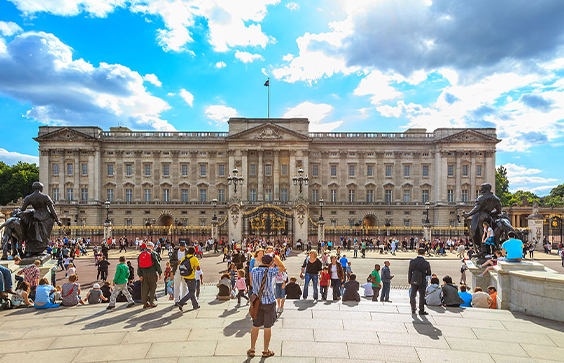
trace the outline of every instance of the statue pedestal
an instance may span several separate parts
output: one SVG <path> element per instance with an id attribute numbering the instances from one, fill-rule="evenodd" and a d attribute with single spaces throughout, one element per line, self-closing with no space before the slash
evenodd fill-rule
<path id="1" fill-rule="evenodd" d="M 318 243 L 320 243 L 324 241 L 325 239 L 325 235 L 324 224 L 325 224 L 324 220 L 319 220 L 318 223 Z"/>
<path id="2" fill-rule="evenodd" d="M 211 237 L 214 242 L 219 241 L 219 230 L 218 223 L 217 219 L 213 220 L 212 218 L 211 227 Z"/>
<path id="3" fill-rule="evenodd" d="M 42 265 L 50 261 L 51 259 L 51 255 L 45 253 L 39 256 L 29 257 L 23 258 L 20 263 L 20 266 L 24 267 L 24 266 L 33 264 L 35 260 L 39 260 L 41 262 L 41 266 Z"/>
<path id="4" fill-rule="evenodd" d="M 424 238 L 427 242 L 431 242 L 432 235 L 431 228 L 432 225 L 430 223 L 428 224 L 423 224 L 424 232 Z"/>
<path id="5" fill-rule="evenodd" d="M 110 222 L 105 222 L 104 225 L 104 240 L 107 241 L 109 237 L 110 239 L 112 236 L 112 223 Z"/>

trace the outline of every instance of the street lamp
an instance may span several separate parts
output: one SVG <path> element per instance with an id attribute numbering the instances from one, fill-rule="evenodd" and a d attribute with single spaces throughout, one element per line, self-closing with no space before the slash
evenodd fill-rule
<path id="1" fill-rule="evenodd" d="M 323 208 L 324 202 L 322 197 L 319 201 L 320 209 L 320 213 L 319 222 L 323 222 L 324 221 L 323 214 Z"/>
<path id="2" fill-rule="evenodd" d="M 294 186 L 299 184 L 299 192 L 301 195 L 302 191 L 302 185 L 307 185 L 309 180 L 308 176 L 306 174 L 304 177 L 304 172 L 302 168 L 300 167 L 298 170 L 298 176 L 294 175 L 293 180 L 292 178 Z"/>
<path id="3" fill-rule="evenodd" d="M 107 217 L 105 223 L 111 223 L 110 219 L 109 218 L 109 214 L 110 204 L 111 204 L 109 200 L 105 200 L 107 201 L 104 203 L 107 213 Z"/>
<path id="4" fill-rule="evenodd" d="M 426 217 L 425 224 L 430 224 L 429 215 L 430 203 L 428 200 L 425 204 L 426 212 Z"/>
<path id="5" fill-rule="evenodd" d="M 233 176 L 230 175 L 227 177 L 228 185 L 234 184 L 234 193 L 237 193 L 237 184 L 242 184 L 244 180 L 244 178 L 242 174 L 240 175 L 237 174 L 239 173 L 236 167 L 232 170 Z"/>
<path id="6" fill-rule="evenodd" d="M 217 220 L 216 209 L 218 201 L 216 198 L 213 198 L 212 202 L 214 210 L 214 214 L 212 220 L 212 222 L 216 222 Z"/>

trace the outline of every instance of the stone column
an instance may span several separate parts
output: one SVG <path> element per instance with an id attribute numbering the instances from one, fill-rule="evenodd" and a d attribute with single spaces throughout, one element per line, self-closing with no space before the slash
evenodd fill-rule
<path id="1" fill-rule="evenodd" d="M 273 167 L 274 187 L 274 191 L 273 200 L 280 201 L 280 197 L 279 186 L 280 173 L 279 156 L 280 150 L 276 149 L 273 152 L 274 160 Z"/>
<path id="2" fill-rule="evenodd" d="M 242 211 L 240 203 L 234 202 L 229 205 L 228 217 L 229 227 L 229 242 L 234 239 L 238 244 L 242 239 L 242 226 L 243 222 L 242 217 Z"/>
<path id="3" fill-rule="evenodd" d="M 218 219 L 214 220 L 212 218 L 211 227 L 211 235 L 213 240 L 215 241 L 219 241 L 219 228 L 218 226 L 219 224 L 217 220 Z"/>
<path id="4" fill-rule="evenodd" d="M 442 167 L 442 160 L 441 151 L 437 150 L 435 153 L 435 162 L 433 166 L 433 171 L 429 171 L 430 173 L 434 172 L 435 176 L 435 179 L 433 187 L 432 194 L 430 197 L 430 203 L 441 201 L 442 199 L 442 184 L 443 180 Z"/>
<path id="5" fill-rule="evenodd" d="M 476 199 L 476 194 L 475 196 L 476 190 L 476 152 L 471 152 L 471 165 L 470 176 L 471 190 L 468 192 L 470 193 L 468 201 L 475 201 Z"/>
<path id="6" fill-rule="evenodd" d="M 248 154 L 248 150 L 247 149 L 243 149 L 241 150 L 242 158 L 242 163 L 241 172 L 242 172 L 245 179 L 240 187 L 241 189 L 241 200 L 243 201 L 248 200 L 248 193 L 247 186 L 249 174 L 248 169 L 248 162 L 247 158 Z"/>
<path id="7" fill-rule="evenodd" d="M 461 152 L 456 151 L 455 155 L 456 155 L 455 182 L 455 192 L 454 201 L 458 203 L 461 199 Z"/>
<path id="8" fill-rule="evenodd" d="M 294 246 L 296 242 L 301 239 L 302 243 L 306 243 L 308 236 L 308 206 L 304 203 L 298 203 L 294 208 L 294 242 L 293 240 Z"/>
<path id="9" fill-rule="evenodd" d="M 309 153 L 307 150 L 301 150 L 302 163 L 302 167 L 304 171 L 304 176 L 310 176 L 309 173 L 309 161 L 308 157 Z M 304 184 L 302 188 L 302 194 L 306 200 L 310 200 L 309 195 L 309 188 L 307 184 Z"/>
<path id="10" fill-rule="evenodd" d="M 67 171 L 65 161 L 65 156 L 66 150 L 62 149 L 58 149 L 59 155 L 59 199 L 62 200 L 66 200 L 65 182 L 65 178 Z"/>
<path id="11" fill-rule="evenodd" d="M 485 181 L 486 183 L 490 183 L 492 186 L 492 191 L 495 191 L 495 162 L 494 158 L 495 153 L 491 151 L 486 151 L 485 154 L 486 158 L 485 167 Z"/>
<path id="12" fill-rule="evenodd" d="M 424 232 L 424 237 L 427 242 L 430 242 L 432 237 L 432 229 L 431 231 L 432 224 L 430 223 L 428 224 L 423 224 Z"/>
<path id="13" fill-rule="evenodd" d="M 231 176 L 233 176 L 233 170 L 235 166 L 235 150 L 230 148 L 227 152 L 228 156 L 228 167 L 227 174 Z M 234 195 L 231 195 L 232 191 L 232 187 L 228 187 L 227 190 L 226 200 L 228 200 Z M 238 172 L 242 173 L 241 172 L 245 173 L 247 171 L 245 170 L 241 170 Z"/>
<path id="14" fill-rule="evenodd" d="M 45 189 L 45 193 L 49 194 L 52 198 L 51 192 L 50 183 L 51 178 L 50 171 L 49 158 L 50 152 L 49 148 L 40 150 L 39 167 L 39 179 L 44 185 Z"/>
<path id="15" fill-rule="evenodd" d="M 94 196 L 94 201 L 102 201 L 101 196 L 101 188 L 102 188 L 100 176 L 101 174 L 101 152 L 99 147 L 97 147 L 94 152 L 93 163 L 93 176 Z"/>
<path id="16" fill-rule="evenodd" d="M 544 217 L 538 211 L 538 204 L 536 201 L 533 207 L 533 213 L 527 217 L 528 222 L 529 234 L 528 238 L 530 243 L 532 243 L 534 238 L 536 243 L 535 250 L 543 250 L 543 246 L 544 232 L 543 225 Z"/>
<path id="17" fill-rule="evenodd" d="M 112 225 L 111 221 L 108 221 L 104 223 L 104 239 L 106 240 L 111 237 L 112 237 Z"/>
<path id="18" fill-rule="evenodd" d="M 318 243 L 321 243 L 325 238 L 325 231 L 324 229 L 325 221 L 321 220 L 318 223 Z"/>
<path id="19" fill-rule="evenodd" d="M 263 157 L 264 151 L 262 150 L 257 150 L 258 156 L 257 177 L 258 181 L 257 192 L 257 201 L 261 202 L 264 201 L 263 189 L 264 187 L 264 174 Z"/>
<path id="20" fill-rule="evenodd" d="M 296 175 L 297 175 L 296 160 L 295 155 L 296 157 L 296 151 L 294 150 L 290 150 L 290 161 L 288 174 L 290 182 L 289 184 L 290 186 L 288 192 L 288 200 L 294 200 L 296 197 L 298 192 L 296 190 L 294 185 L 293 187 L 292 177 Z M 292 242 L 295 243 L 295 241 Z"/>

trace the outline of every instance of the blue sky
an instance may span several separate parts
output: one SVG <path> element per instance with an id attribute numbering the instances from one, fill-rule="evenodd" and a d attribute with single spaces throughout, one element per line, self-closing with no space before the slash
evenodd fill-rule
<path id="1" fill-rule="evenodd" d="M 37 145 L 33 140 L 39 125 L 96 125 L 106 129 L 119 124 L 135 129 L 226 131 L 229 116 L 267 117 L 265 80 L 270 77 L 271 117 L 309 117 L 312 131 L 403 131 L 410 127 L 424 127 L 430 131 L 439 127 L 496 127 L 502 142 L 498 145 L 497 164 L 508 167 L 511 190 L 530 190 L 542 196 L 564 181 L 564 170 L 560 166 L 564 145 L 564 1 L 482 0 L 459 2 L 447 0 L 327 0 L 323 1 L 237 0 L 0 0 L 0 153 L 0 160 L 10 163 L 37 160 Z"/>

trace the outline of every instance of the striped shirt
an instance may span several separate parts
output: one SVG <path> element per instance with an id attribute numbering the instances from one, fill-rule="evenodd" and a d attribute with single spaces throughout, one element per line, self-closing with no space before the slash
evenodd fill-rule
<path id="1" fill-rule="evenodd" d="M 278 267 L 268 268 L 268 273 L 263 291 L 261 298 L 261 304 L 270 304 L 276 301 L 274 289 L 274 280 L 279 271 Z M 263 280 L 264 274 L 267 269 L 263 267 L 256 267 L 251 270 L 252 283 L 253 289 L 253 293 L 258 294 Z"/>

